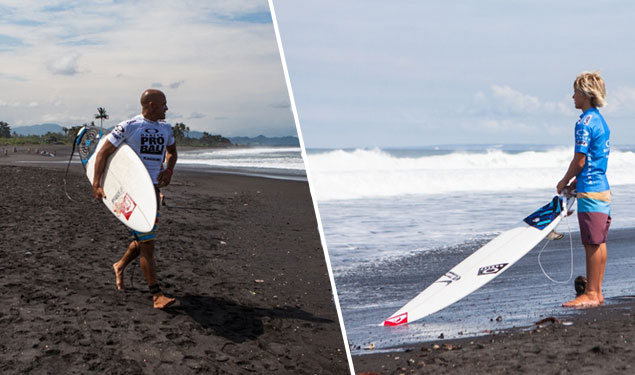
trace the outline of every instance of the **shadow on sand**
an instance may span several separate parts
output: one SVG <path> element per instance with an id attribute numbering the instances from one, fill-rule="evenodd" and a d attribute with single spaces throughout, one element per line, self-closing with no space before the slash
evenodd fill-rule
<path id="1" fill-rule="evenodd" d="M 179 304 L 166 310 L 170 315 L 179 315 L 186 314 L 205 329 L 211 329 L 215 334 L 237 343 L 255 339 L 264 333 L 262 317 L 269 317 L 275 319 L 296 319 L 316 323 L 333 323 L 331 319 L 320 318 L 300 309 L 289 307 L 268 309 L 241 305 L 222 298 L 194 295 L 185 295 L 181 297 L 177 297 Z"/>

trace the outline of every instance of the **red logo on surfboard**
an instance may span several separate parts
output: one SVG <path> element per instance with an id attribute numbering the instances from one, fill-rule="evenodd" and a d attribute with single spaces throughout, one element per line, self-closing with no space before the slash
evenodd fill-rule
<path id="1" fill-rule="evenodd" d="M 115 203 L 114 208 L 114 212 L 118 215 L 122 213 L 126 220 L 129 220 L 130 216 L 137 206 L 136 203 L 127 192 L 119 201 Z"/>
<path id="2" fill-rule="evenodd" d="M 392 317 L 389 318 L 384 321 L 384 326 L 396 326 L 407 323 L 408 321 L 408 313 L 406 312 L 399 315 Z"/>

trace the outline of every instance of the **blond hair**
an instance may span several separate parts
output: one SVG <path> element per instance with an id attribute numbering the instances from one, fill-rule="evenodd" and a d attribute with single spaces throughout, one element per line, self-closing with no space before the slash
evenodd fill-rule
<path id="1" fill-rule="evenodd" d="M 591 105 L 594 107 L 599 108 L 606 105 L 606 90 L 604 81 L 600 75 L 598 70 L 594 72 L 583 72 L 574 80 L 574 89 L 580 92 L 591 99 Z"/>

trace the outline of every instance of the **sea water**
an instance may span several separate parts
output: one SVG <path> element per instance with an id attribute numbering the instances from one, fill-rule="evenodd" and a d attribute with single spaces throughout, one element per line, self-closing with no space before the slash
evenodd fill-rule
<path id="1" fill-rule="evenodd" d="M 556 195 L 555 186 L 564 174 L 573 155 L 573 148 L 520 145 L 463 146 L 412 149 L 308 150 L 308 164 L 313 194 L 317 201 L 349 342 L 354 353 L 364 353 L 364 348 L 372 343 L 377 350 L 440 338 L 452 338 L 484 334 L 507 328 L 528 326 L 546 316 L 569 314 L 560 304 L 574 296 L 573 283 L 555 284 L 543 275 L 537 261 L 538 247 L 492 282 L 459 302 L 418 322 L 402 327 L 379 327 L 380 323 L 446 272 L 497 235 L 548 202 Z M 611 233 L 604 291 L 608 303 L 622 296 L 635 293 L 635 257 L 630 256 L 635 218 L 635 147 L 612 147 L 608 176 L 613 193 Z M 573 234 L 561 240 L 549 242 L 541 258 L 544 269 L 555 279 L 566 280 L 570 273 L 572 242 L 574 253 L 574 277 L 584 273 L 584 251 L 579 239 L 577 219 L 575 215 L 560 224 L 558 231 Z"/>
<path id="2" fill-rule="evenodd" d="M 300 147 L 259 147 L 257 148 L 203 149 L 188 151 L 179 151 L 177 164 L 181 167 L 198 170 L 213 170 L 217 172 L 231 173 L 264 177 L 298 180 L 306 180 L 305 168 Z"/>

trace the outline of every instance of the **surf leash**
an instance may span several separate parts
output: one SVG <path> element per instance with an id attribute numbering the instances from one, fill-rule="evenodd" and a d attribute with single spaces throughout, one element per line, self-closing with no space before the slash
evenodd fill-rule
<path id="1" fill-rule="evenodd" d="M 565 192 L 562 197 L 562 203 L 565 216 L 564 215 L 564 220 L 566 220 L 569 235 L 570 249 L 570 274 L 568 279 L 563 281 L 556 280 L 550 276 L 545 270 L 542 264 L 541 260 L 541 256 L 543 252 L 551 240 L 547 236 L 545 243 L 541 249 L 538 254 L 538 263 L 544 275 L 551 281 L 558 284 L 564 284 L 570 282 L 572 278 L 573 274 L 573 262 L 574 264 L 573 255 L 573 249 L 572 232 L 570 226 L 569 219 L 569 214 L 567 206 L 567 193 Z M 553 231 L 555 232 L 556 227 Z M 558 226 L 561 224 L 559 222 Z"/>
<path id="2" fill-rule="evenodd" d="M 77 135 L 73 141 L 73 145 L 71 153 L 67 165 L 65 174 L 63 179 L 64 187 L 64 192 L 67 198 L 71 201 L 75 202 L 70 196 L 68 193 L 67 188 L 67 177 L 69 169 L 70 166 L 75 152 L 75 148 L 77 144 L 79 139 L 83 133 L 83 131 L 78 131 Z"/>

